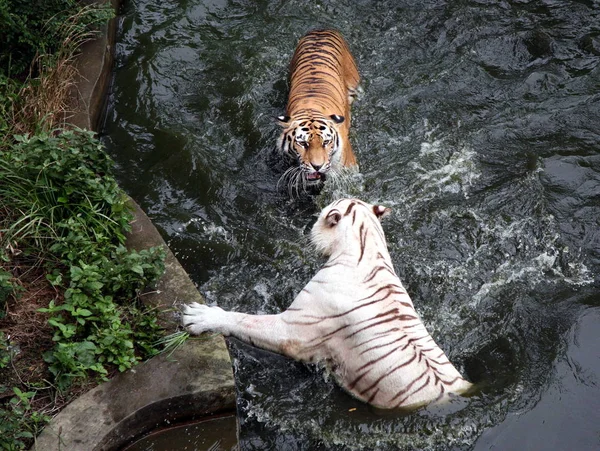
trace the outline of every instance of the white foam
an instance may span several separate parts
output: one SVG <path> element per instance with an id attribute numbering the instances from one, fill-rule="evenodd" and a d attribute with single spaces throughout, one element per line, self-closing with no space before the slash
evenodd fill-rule
<path id="1" fill-rule="evenodd" d="M 480 174 L 475 163 L 475 153 L 467 148 L 463 147 L 451 155 L 447 163 L 442 166 L 435 169 L 427 169 L 422 166 L 420 162 L 414 162 L 410 165 L 419 173 L 415 186 L 415 193 L 421 193 L 426 192 L 426 194 L 435 196 L 435 194 L 447 192 L 456 194 L 462 192 L 467 198 L 469 189 L 475 180 L 479 178 Z M 432 143 L 422 143 L 420 155 L 425 156 L 439 153 L 442 149 L 441 142 L 435 141 Z"/>
<path id="2" fill-rule="evenodd" d="M 272 296 L 267 285 L 265 283 L 259 282 L 253 288 L 253 289 L 261 298 L 264 302 L 264 305 L 270 305 L 270 302 L 272 298 Z"/>
<path id="3" fill-rule="evenodd" d="M 393 198 L 380 200 L 382 204 L 390 207 L 401 206 L 396 213 L 402 215 L 409 214 L 420 210 L 422 204 L 426 204 L 438 197 L 450 194 L 462 196 L 468 198 L 472 185 L 482 175 L 476 162 L 476 153 L 467 147 L 455 148 L 447 147 L 443 140 L 428 140 L 421 143 L 418 158 L 408 164 L 412 171 L 410 186 L 404 192 L 400 199 L 395 192 Z"/>
<path id="4" fill-rule="evenodd" d="M 555 265 L 557 258 L 557 251 L 551 248 L 526 261 L 515 261 L 509 260 L 501 264 L 495 271 L 491 281 L 483 284 L 471 300 L 470 305 L 474 307 L 484 298 L 502 287 L 515 282 L 527 282 L 528 285 L 533 286 L 543 281 L 546 283 L 554 283 L 559 281 L 578 286 L 587 285 L 594 281 L 587 267 L 582 263 L 569 263 L 569 268 L 573 274 L 572 276 L 566 276 L 559 267 Z M 548 276 L 549 273 L 554 275 L 554 278 Z"/>
<path id="5" fill-rule="evenodd" d="M 442 140 L 436 140 L 430 143 L 428 142 L 423 142 L 421 143 L 419 155 L 422 156 L 427 156 L 433 154 L 439 153 L 441 149 Z"/>

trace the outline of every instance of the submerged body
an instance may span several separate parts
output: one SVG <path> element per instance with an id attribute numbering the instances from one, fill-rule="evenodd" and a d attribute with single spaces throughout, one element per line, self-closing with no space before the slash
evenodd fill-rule
<path id="1" fill-rule="evenodd" d="M 355 397 L 380 408 L 398 408 L 415 407 L 443 399 L 453 394 L 464 394 L 472 385 L 462 377 L 428 333 L 415 310 L 411 300 L 394 271 L 379 218 L 390 210 L 380 206 L 373 206 L 356 199 L 344 199 L 334 202 L 323 210 L 312 231 L 312 239 L 318 251 L 329 257 L 328 261 L 298 295 L 286 311 L 277 315 L 253 315 L 231 312 L 195 303 L 184 308 L 183 324 L 194 334 L 210 330 L 234 336 L 253 345 L 283 354 L 299 361 L 314 363 L 322 362 L 331 367 L 339 384 Z"/>
<path id="2" fill-rule="evenodd" d="M 282 177 L 281 181 L 285 182 L 290 193 L 304 191 L 308 188 L 321 185 L 328 175 L 335 175 L 341 168 L 357 166 L 356 159 L 348 138 L 350 123 L 350 106 L 356 94 L 360 80 L 357 68 L 347 44 L 339 32 L 332 30 L 315 30 L 307 34 L 299 41 L 290 65 L 290 91 L 285 115 L 278 118 L 283 129 L 278 142 L 278 149 L 291 166 Z"/>

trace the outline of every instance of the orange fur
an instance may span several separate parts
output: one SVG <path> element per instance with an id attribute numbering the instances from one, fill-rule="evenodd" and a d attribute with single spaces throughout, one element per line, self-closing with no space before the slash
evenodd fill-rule
<path id="1" fill-rule="evenodd" d="M 279 142 L 279 149 L 304 171 L 309 180 L 320 179 L 322 174 L 338 170 L 342 167 L 356 166 L 357 162 L 348 137 L 350 124 L 350 106 L 356 93 L 360 79 L 355 62 L 343 37 L 336 30 L 314 30 L 301 38 L 293 56 L 290 67 L 290 92 L 285 116 L 278 117 L 284 128 Z"/>

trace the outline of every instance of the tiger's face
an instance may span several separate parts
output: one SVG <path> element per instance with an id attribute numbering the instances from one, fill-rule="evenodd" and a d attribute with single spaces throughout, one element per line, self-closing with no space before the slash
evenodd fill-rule
<path id="1" fill-rule="evenodd" d="M 323 183 L 330 172 L 335 171 L 339 165 L 343 149 L 343 145 L 338 128 L 344 121 L 344 117 L 337 115 L 332 115 L 327 118 L 313 118 L 293 119 L 287 116 L 277 117 L 284 129 L 280 137 L 279 147 L 292 165 L 282 178 L 288 178 L 289 184 L 304 188 L 310 185 L 317 185 Z"/>
<path id="2" fill-rule="evenodd" d="M 373 227 L 366 228 L 373 230 L 383 238 L 384 234 L 380 221 L 391 212 L 391 209 L 380 205 L 372 205 L 357 199 L 341 199 L 333 202 L 322 210 L 311 231 L 311 240 L 317 251 L 326 257 L 347 247 L 359 242 L 361 246 L 365 246 L 365 238 L 362 234 L 365 229 L 365 222 Z"/>

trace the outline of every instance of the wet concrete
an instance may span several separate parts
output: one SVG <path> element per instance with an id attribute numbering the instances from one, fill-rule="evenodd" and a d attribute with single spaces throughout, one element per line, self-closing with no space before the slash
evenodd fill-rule
<path id="1" fill-rule="evenodd" d="M 65 407 L 45 428 L 37 438 L 32 450 L 45 451 L 116 450 L 154 429 L 211 415 L 235 410 L 235 390 L 231 362 L 223 337 L 218 334 L 188 341 L 173 353 L 160 355 L 94 388 Z M 134 200 L 129 199 L 135 216 L 127 242 L 129 248 L 139 250 L 161 245 L 167 252 L 164 274 L 154 289 L 142 297 L 144 301 L 165 311 L 162 320 L 167 329 L 175 332 L 178 320 L 176 310 L 181 302 L 204 302 L 200 293 L 147 216 Z M 111 73 L 116 18 L 112 20 L 97 39 L 85 43 L 76 63 L 81 75 L 73 92 L 75 114 L 69 121 L 80 128 L 96 129 L 103 107 Z M 118 1 L 112 0 L 113 7 L 118 11 Z"/>

